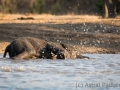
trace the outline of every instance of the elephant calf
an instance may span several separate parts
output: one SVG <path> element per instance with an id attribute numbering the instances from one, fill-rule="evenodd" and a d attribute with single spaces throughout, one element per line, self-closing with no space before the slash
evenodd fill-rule
<path id="1" fill-rule="evenodd" d="M 17 39 L 16 39 L 9 44 L 6 48 L 3 56 L 5 59 L 7 52 L 9 53 L 9 57 L 16 60 L 21 59 L 29 59 L 34 57 L 36 58 L 55 59 L 59 59 L 74 58 L 89 58 L 81 55 L 79 55 L 73 52 L 72 48 L 73 50 L 73 48 L 69 46 L 64 44 L 60 44 L 51 42 L 47 42 L 47 41 L 31 37 L 22 37 Z"/>

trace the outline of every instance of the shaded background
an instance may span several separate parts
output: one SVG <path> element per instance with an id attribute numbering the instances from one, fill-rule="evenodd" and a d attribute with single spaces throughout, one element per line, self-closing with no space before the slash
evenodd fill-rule
<path id="1" fill-rule="evenodd" d="M 100 14 L 101 5 L 100 1 L 102 0 L 0 0 L 0 12 L 3 13 L 18 13 L 22 14 L 29 13 L 34 13 L 38 14 L 42 13 L 51 14 L 93 14 L 97 15 L 95 14 Z"/>

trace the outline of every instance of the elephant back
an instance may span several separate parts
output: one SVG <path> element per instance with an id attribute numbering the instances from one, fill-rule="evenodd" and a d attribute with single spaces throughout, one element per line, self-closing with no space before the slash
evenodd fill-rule
<path id="1" fill-rule="evenodd" d="M 28 41 L 31 43 L 35 50 L 39 52 L 39 50 L 43 49 L 46 45 L 48 43 L 44 40 L 43 40 L 31 37 L 27 37 Z"/>

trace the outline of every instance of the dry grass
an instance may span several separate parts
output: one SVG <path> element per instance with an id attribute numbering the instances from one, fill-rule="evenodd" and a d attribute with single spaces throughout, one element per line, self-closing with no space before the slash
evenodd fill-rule
<path id="1" fill-rule="evenodd" d="M 102 18 L 100 16 L 96 16 L 82 15 L 59 15 L 61 16 L 57 15 L 58 16 L 54 15 L 45 14 L 39 15 L 34 15 L 28 14 L 24 15 L 20 14 L 16 15 L 12 14 L 14 15 L 8 14 L 3 14 L 5 15 L 1 14 L 0 15 L 0 19 L 1 19 L 0 23 L 55 23 L 59 24 L 70 23 L 72 24 L 73 23 L 88 22 L 94 22 L 103 20 L 99 18 Z M 33 20 L 21 20 L 23 21 L 17 19 L 21 17 L 25 17 L 24 18 L 28 17 L 32 17 L 35 19 Z"/>
<path id="2" fill-rule="evenodd" d="M 100 16 L 84 15 L 58 15 L 42 14 L 40 15 L 36 14 L 32 15 L 34 14 L 0 14 L 0 23 L 55 23 L 60 24 L 69 23 L 73 24 L 71 23 L 77 23 L 90 22 L 94 23 L 98 22 L 112 24 L 116 25 L 120 25 L 120 16 L 119 16 L 115 19 L 102 19 L 102 17 Z M 17 19 L 21 17 L 25 17 L 24 18 L 28 17 L 32 17 L 35 19 L 33 20 L 19 20 Z"/>

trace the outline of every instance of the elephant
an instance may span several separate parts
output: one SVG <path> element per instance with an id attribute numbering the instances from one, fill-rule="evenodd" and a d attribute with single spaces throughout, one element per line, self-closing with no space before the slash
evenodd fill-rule
<path id="1" fill-rule="evenodd" d="M 45 59 L 62 59 L 73 58 L 71 59 L 80 58 L 88 58 L 90 57 L 83 56 L 79 54 L 78 53 L 77 51 L 76 53 L 72 46 L 66 45 L 68 44 L 56 43 L 52 42 L 43 40 L 41 39 L 36 38 L 32 37 L 21 37 L 19 38 L 18 38 L 14 40 L 7 46 L 3 55 L 3 58 L 5 58 L 7 53 L 8 53 L 10 58 L 15 60 L 26 59 L 36 58 Z"/>
<path id="2" fill-rule="evenodd" d="M 115 18 L 118 13 L 119 13 L 120 9 L 120 0 L 102 0 L 103 4 L 103 18 Z"/>

